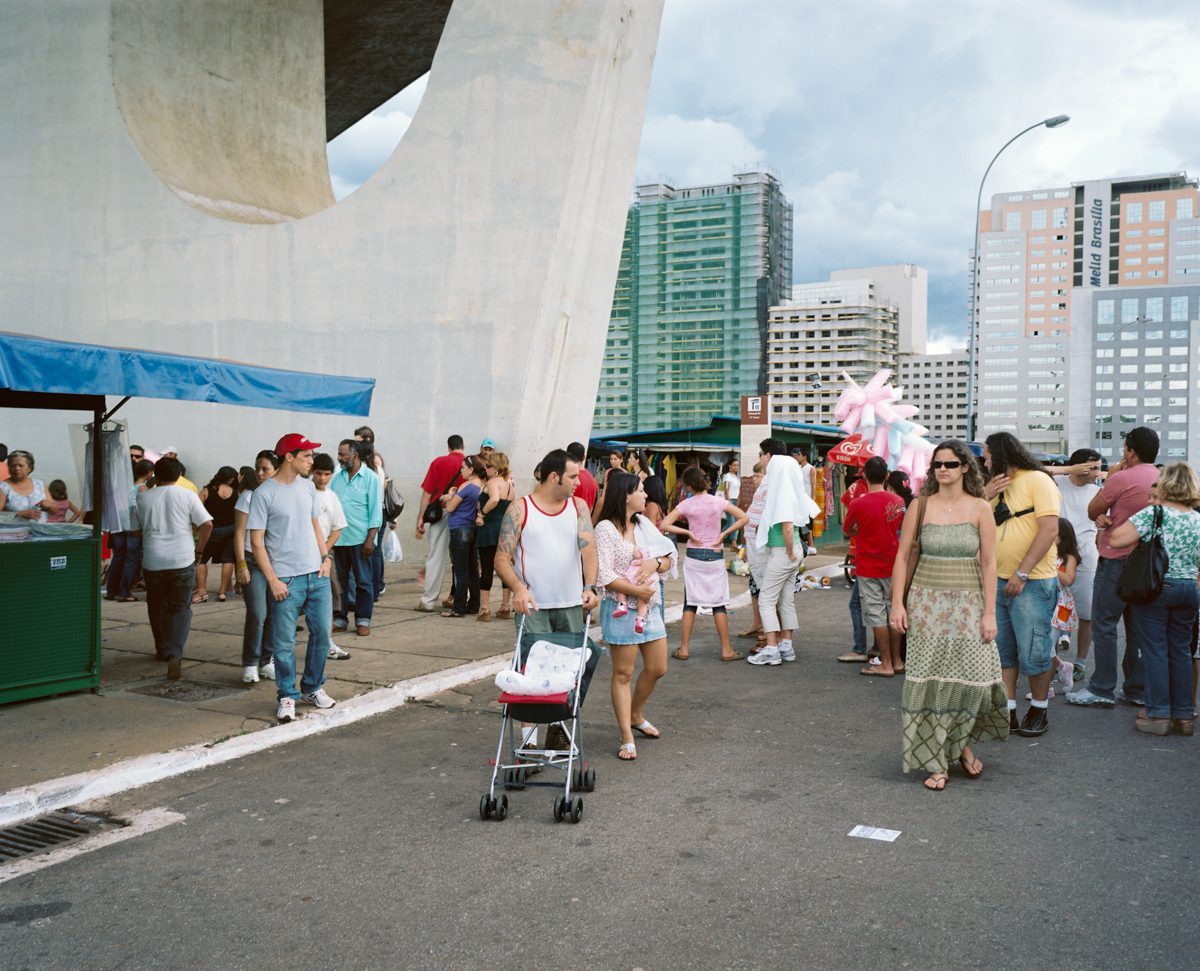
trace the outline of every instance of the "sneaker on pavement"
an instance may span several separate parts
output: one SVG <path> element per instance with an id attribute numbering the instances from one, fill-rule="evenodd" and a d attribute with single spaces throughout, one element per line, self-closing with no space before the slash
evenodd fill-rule
<path id="1" fill-rule="evenodd" d="M 1137 707 L 1145 707 L 1144 697 L 1139 695 L 1130 693 L 1120 689 L 1115 692 L 1116 699 Z"/>
<path id="2" fill-rule="evenodd" d="M 259 669 L 256 663 L 243 667 L 242 682 L 248 684 L 258 683 L 260 680 Z"/>
<path id="3" fill-rule="evenodd" d="M 1013 709 L 1009 709 L 1010 721 L 1010 734 L 1015 734 L 1018 730 L 1020 726 L 1020 723 L 1017 717 L 1015 708 Z"/>
<path id="4" fill-rule="evenodd" d="M 334 618 L 332 626 L 335 631 L 346 631 L 348 628 L 348 619 L 342 618 Z"/>
<path id="5" fill-rule="evenodd" d="M 295 717 L 295 701 L 291 698 L 284 698 L 279 701 L 277 711 L 277 720 L 281 723 L 287 723 L 293 721 Z"/>
<path id="6" fill-rule="evenodd" d="M 796 655 L 793 647 L 779 646 L 779 657 L 782 662 L 792 662 L 796 661 Z"/>
<path id="7" fill-rule="evenodd" d="M 1073 683 L 1080 683 L 1086 676 L 1086 663 L 1079 661 L 1075 661 L 1073 664 L 1073 673 L 1072 677 Z"/>
<path id="8" fill-rule="evenodd" d="M 273 660 L 271 660 L 265 665 L 260 666 L 259 671 L 260 676 L 264 679 L 274 681 L 276 676 Z"/>
<path id="9" fill-rule="evenodd" d="M 301 694 L 302 700 L 312 704 L 319 709 L 327 709 L 331 708 L 337 703 L 333 700 L 322 687 L 313 692 L 305 692 Z"/>
<path id="10" fill-rule="evenodd" d="M 1095 694 L 1086 688 L 1081 688 L 1066 694 L 1066 700 L 1068 704 L 1084 706 L 1091 706 L 1111 708 L 1115 706 L 1115 701 Z"/>
<path id="11" fill-rule="evenodd" d="M 327 658 L 335 660 L 343 660 L 351 658 L 351 653 L 343 649 L 335 644 L 331 643 Z"/>
<path id="12" fill-rule="evenodd" d="M 181 678 L 182 669 L 181 664 L 182 658 L 177 656 L 172 656 L 167 658 L 167 679 L 172 680 L 177 680 Z"/>
<path id="13" fill-rule="evenodd" d="M 778 647 L 773 647 L 767 646 L 757 653 L 752 655 L 747 658 L 748 663 L 759 666 L 776 666 L 782 664 L 782 659 Z"/>

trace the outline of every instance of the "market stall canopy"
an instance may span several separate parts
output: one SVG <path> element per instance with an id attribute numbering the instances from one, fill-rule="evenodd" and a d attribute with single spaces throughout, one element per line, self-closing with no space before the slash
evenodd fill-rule
<path id="1" fill-rule="evenodd" d="M 22 394 L 81 396 L 143 397 L 199 401 L 283 410 L 359 416 L 368 415 L 375 379 L 294 371 L 154 351 L 67 342 L 0 331 L 0 406 L 23 407 Z"/>

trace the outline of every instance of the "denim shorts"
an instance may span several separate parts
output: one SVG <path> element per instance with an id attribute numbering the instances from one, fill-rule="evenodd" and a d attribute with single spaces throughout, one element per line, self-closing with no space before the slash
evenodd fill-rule
<path id="1" fill-rule="evenodd" d="M 615 600 L 605 597 L 601 601 L 600 608 L 601 628 L 604 641 L 610 645 L 639 644 L 650 642 L 667 637 L 661 610 L 653 603 L 645 620 L 645 631 L 639 634 L 635 631 L 636 611 L 632 608 L 622 617 L 614 618 L 613 613 L 617 605 Z"/>
<path id="2" fill-rule="evenodd" d="M 1058 597 L 1058 579 L 1052 578 L 1028 580 L 1017 598 L 1006 597 L 1004 590 L 1007 580 L 999 578 L 996 602 L 997 628 L 996 641 L 1002 668 L 1017 668 L 1027 676 L 1036 676 L 1050 670 L 1054 656 L 1051 621 Z"/>

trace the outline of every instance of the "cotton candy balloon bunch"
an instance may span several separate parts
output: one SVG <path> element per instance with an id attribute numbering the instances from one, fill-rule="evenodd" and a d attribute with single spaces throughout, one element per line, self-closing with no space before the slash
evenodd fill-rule
<path id="1" fill-rule="evenodd" d="M 847 383 L 835 406 L 834 415 L 841 429 L 849 436 L 857 433 L 870 442 L 875 455 L 884 458 L 891 470 L 899 469 L 907 474 L 914 490 L 918 489 L 926 474 L 933 447 L 924 437 L 929 433 L 927 428 L 911 420 L 920 410 L 913 405 L 900 404 L 902 391 L 888 383 L 891 371 L 883 368 L 875 374 L 865 386 L 861 386 L 845 372 L 841 375 Z"/>

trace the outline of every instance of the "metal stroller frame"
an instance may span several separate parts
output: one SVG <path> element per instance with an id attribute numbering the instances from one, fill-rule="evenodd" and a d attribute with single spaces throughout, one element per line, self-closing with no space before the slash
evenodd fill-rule
<path id="1" fill-rule="evenodd" d="M 479 806 L 480 819 L 504 820 L 508 812 L 508 797 L 503 791 L 497 795 L 498 780 L 504 790 L 517 790 L 532 787 L 561 789 L 554 799 L 553 814 L 556 823 L 568 817 L 575 824 L 583 817 L 583 798 L 574 791 L 593 792 L 597 775 L 584 758 L 583 735 L 580 713 L 583 678 L 586 670 L 594 671 L 601 649 L 589 639 L 590 620 L 581 633 L 526 633 L 523 617 L 517 632 L 511 670 L 521 671 L 533 643 L 542 640 L 578 650 L 579 661 L 572 690 L 564 695 L 534 696 L 502 695 L 502 723 L 488 791 L 482 795 Z M 522 722 L 560 727 L 569 741 L 565 750 L 523 746 Z M 543 770 L 562 774 L 562 780 L 533 781 L 529 776 Z M 507 740 L 509 760 L 503 759 Z"/>

